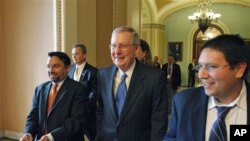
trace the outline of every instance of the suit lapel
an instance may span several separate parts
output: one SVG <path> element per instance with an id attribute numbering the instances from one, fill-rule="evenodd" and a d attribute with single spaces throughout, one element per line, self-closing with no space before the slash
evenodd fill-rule
<path id="1" fill-rule="evenodd" d="M 53 113 L 53 111 L 59 103 L 63 97 L 67 92 L 67 90 L 65 89 L 61 89 L 60 87 L 60 90 L 59 90 L 55 100 L 53 104 L 49 113 L 49 115 L 52 111 Z"/>
<path id="2" fill-rule="evenodd" d="M 74 75 L 74 73 L 76 65 L 72 65 L 68 74 L 69 77 L 73 79 Z"/>
<path id="3" fill-rule="evenodd" d="M 45 86 L 44 95 L 43 93 L 42 99 L 42 103 L 46 103 L 43 105 L 43 112 L 44 110 L 43 114 L 45 114 L 41 116 L 44 117 L 45 120 L 47 117 L 47 106 L 48 100 L 50 89 L 52 86 L 52 82 L 49 83 L 49 84 Z"/>
<path id="4" fill-rule="evenodd" d="M 201 99 L 197 105 L 201 105 L 192 113 L 191 120 L 191 125 L 194 125 L 191 128 L 193 135 L 192 135 L 194 139 L 192 140 L 205 140 L 205 135 L 207 112 L 208 97 L 205 94 L 204 89 L 200 89 L 200 92 L 197 93 L 198 95 L 199 93 L 202 98 Z"/>
<path id="5" fill-rule="evenodd" d="M 51 108 L 50 112 L 48 113 L 48 117 L 52 111 L 53 112 L 56 107 L 60 102 L 63 97 L 67 92 L 67 88 L 69 84 L 67 83 L 70 81 L 68 77 L 67 77 L 60 88 L 54 101 Z"/>
<path id="6" fill-rule="evenodd" d="M 132 75 L 127 94 L 124 104 L 124 106 L 119 119 L 118 124 L 124 119 L 126 115 L 129 111 L 129 110 L 133 105 L 135 103 L 136 99 L 140 93 L 141 90 L 145 87 L 144 83 L 143 79 L 144 80 L 146 76 L 143 72 L 143 70 L 140 63 L 136 62 L 136 65 Z M 137 82 L 140 81 L 140 83 Z"/>
<path id="7" fill-rule="evenodd" d="M 82 71 L 79 82 L 82 82 L 84 80 L 88 80 L 84 77 L 86 77 L 86 73 L 88 72 L 88 64 L 86 62 L 85 66 Z"/>
<path id="8" fill-rule="evenodd" d="M 249 126 L 250 122 L 250 95 L 249 97 L 250 93 L 250 85 L 247 81 L 246 83 L 246 87 L 247 91 L 246 98 L 247 96 L 247 123 Z"/>
<path id="9" fill-rule="evenodd" d="M 114 79 L 117 69 L 114 65 L 109 72 L 108 70 L 108 74 L 107 72 L 105 77 L 107 78 L 105 79 L 106 81 L 105 85 L 106 84 L 105 88 L 107 88 L 105 93 L 108 99 L 108 101 L 111 111 L 112 116 L 114 119 L 116 123 L 118 119 L 117 109 L 116 111 L 116 106 L 114 98 L 113 87 Z"/>

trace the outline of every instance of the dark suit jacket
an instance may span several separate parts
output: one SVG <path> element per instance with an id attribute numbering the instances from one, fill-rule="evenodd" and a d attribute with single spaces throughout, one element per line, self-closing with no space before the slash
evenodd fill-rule
<path id="1" fill-rule="evenodd" d="M 86 63 L 84 68 L 83 69 L 82 73 L 81 71 L 81 76 L 79 80 L 79 82 L 83 84 L 86 87 L 88 96 L 89 98 L 89 106 L 87 119 L 87 123 L 85 126 L 85 131 L 84 131 L 86 135 L 90 140 L 90 141 L 94 140 L 94 139 L 96 135 L 96 101 L 97 81 L 97 68 L 96 68 L 91 65 L 87 63 Z M 71 67 L 69 74 L 69 77 L 73 79 L 76 66 L 74 63 Z"/>
<path id="2" fill-rule="evenodd" d="M 169 130 L 164 140 L 165 141 L 204 141 L 205 139 L 206 120 L 207 116 L 208 96 L 206 95 L 203 87 L 199 87 L 197 88 L 193 88 L 185 90 L 177 94 L 176 95 L 173 100 L 172 110 L 170 119 L 169 124 Z M 247 89 L 247 124 L 250 124 L 250 86 L 249 84 L 246 85 Z"/>
<path id="3" fill-rule="evenodd" d="M 49 133 L 51 133 L 55 141 L 82 141 L 83 139 L 82 128 L 86 121 L 88 101 L 86 90 L 83 85 L 82 85 L 67 77 L 60 88 L 51 109 L 50 113 L 46 116 L 47 105 L 47 101 L 50 90 L 52 85 L 51 81 L 46 82 L 36 87 L 35 93 L 34 93 L 31 111 L 28 115 L 25 127 L 25 133 L 30 133 L 34 138 L 39 139 L 45 134 L 46 124 L 47 122 L 47 128 Z"/>
<path id="4" fill-rule="evenodd" d="M 172 88 L 173 90 L 177 90 L 177 88 L 181 86 L 181 81 L 182 83 L 181 76 L 181 70 L 179 65 L 175 63 L 173 64 L 172 73 L 172 82 L 171 80 Z M 164 70 L 164 78 L 167 78 L 168 63 L 164 64 L 162 67 L 163 72 Z"/>
<path id="5" fill-rule="evenodd" d="M 117 71 L 117 66 L 113 65 L 107 68 L 101 69 L 99 70 L 98 95 L 98 106 L 97 111 L 98 127 L 98 131 L 96 140 L 105 141 L 161 141 L 167 129 L 168 113 L 167 99 L 166 80 L 163 76 L 163 72 L 159 69 L 147 66 L 137 61 L 132 76 L 126 97 L 122 112 L 121 113 L 120 118 L 118 118 L 115 103 L 113 89 L 114 78 Z"/>
<path id="6" fill-rule="evenodd" d="M 195 76 L 196 70 L 193 68 L 196 66 L 192 64 L 194 63 L 190 63 L 188 66 L 188 70 L 189 76 Z"/>

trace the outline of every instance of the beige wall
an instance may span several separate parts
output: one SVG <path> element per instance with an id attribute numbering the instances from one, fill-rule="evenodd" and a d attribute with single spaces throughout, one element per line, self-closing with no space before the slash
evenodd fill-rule
<path id="1" fill-rule="evenodd" d="M 48 80 L 46 69 L 47 52 L 54 50 L 53 23 L 53 0 L 42 0 L 38 1 L 30 0 L 1 0 L 0 5 L 0 67 L 1 65 L 0 82 L 0 131 L 7 131 L 22 132 L 25 124 L 26 117 L 30 109 L 34 90 L 36 85 Z M 111 33 L 114 24 L 113 13 L 113 0 L 101 1 L 92 1 L 88 3 L 87 1 L 79 0 L 76 5 L 68 5 L 69 10 L 73 8 L 77 8 L 77 17 L 72 17 L 77 20 L 67 24 L 77 25 L 77 28 L 73 27 L 72 32 L 69 32 L 67 36 L 72 37 L 65 41 L 70 46 L 75 42 L 84 42 L 88 47 L 88 58 L 91 63 L 100 67 L 106 66 L 112 63 L 108 47 Z M 70 47 L 65 50 L 70 55 Z M 81 7 L 86 7 L 87 4 L 89 7 L 85 9 Z M 67 28 L 66 31 L 71 29 Z M 124 25 L 125 23 L 120 23 Z"/>
<path id="2" fill-rule="evenodd" d="M 87 58 L 88 62 L 95 66 L 96 66 L 96 50 L 97 46 L 96 33 L 97 35 L 96 28 L 96 0 L 78 0 L 77 15 L 77 20 L 78 18 L 77 25 L 77 41 L 81 43 L 84 43 L 87 47 Z"/>
<path id="3" fill-rule="evenodd" d="M 3 105 L 2 101 L 3 93 L 3 80 L 2 82 L 3 78 L 2 80 L 4 73 L 5 75 L 4 68 L 4 63 L 3 58 L 4 60 L 3 54 L 4 50 L 3 49 L 3 4 L 4 3 L 0 2 L 0 67 L 1 65 L 0 70 L 0 133 L 2 129 L 3 131 L 2 116 L 3 114 L 1 108 L 2 110 L 2 105 Z"/>
<path id="4" fill-rule="evenodd" d="M 108 46 L 110 42 L 111 33 L 113 28 L 113 0 L 98 0 L 97 3 L 97 15 L 96 31 L 97 31 L 96 35 L 97 57 L 97 65 L 99 68 L 109 65 L 107 64 L 112 64 L 111 58 L 110 56 L 110 52 L 108 48 Z"/>
<path id="5" fill-rule="evenodd" d="M 52 0 L 1 0 L 0 3 L 1 14 L 0 35 L 0 58 L 1 74 L 0 80 L 1 84 L 0 95 L 0 114 L 0 118 L 2 125 L 0 121 L 0 129 L 21 132 L 22 132 L 24 127 L 26 116 L 30 109 L 33 93 L 36 85 L 48 79 L 46 68 L 47 53 L 53 49 L 53 13 Z"/>

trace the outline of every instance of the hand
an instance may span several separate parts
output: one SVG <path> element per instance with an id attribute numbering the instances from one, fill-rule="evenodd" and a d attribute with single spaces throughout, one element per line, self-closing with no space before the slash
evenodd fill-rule
<path id="1" fill-rule="evenodd" d="M 33 136 L 32 138 L 31 134 L 26 133 L 18 140 L 21 141 L 32 141 L 33 140 Z"/>
<path id="2" fill-rule="evenodd" d="M 47 135 L 43 135 L 40 139 L 39 141 L 49 141 L 49 139 Z"/>

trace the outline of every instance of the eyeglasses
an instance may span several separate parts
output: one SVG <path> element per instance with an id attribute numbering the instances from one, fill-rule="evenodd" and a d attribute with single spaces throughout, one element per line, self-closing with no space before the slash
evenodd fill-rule
<path id="1" fill-rule="evenodd" d="M 117 48 L 118 47 L 120 49 L 124 50 L 133 45 L 131 44 L 110 44 L 109 46 L 111 50 L 113 50 Z"/>
<path id="2" fill-rule="evenodd" d="M 47 69 L 57 69 L 61 67 L 61 65 L 57 64 L 53 65 L 47 65 Z"/>
<path id="3" fill-rule="evenodd" d="M 222 68 L 230 66 L 229 64 L 221 66 L 220 66 L 213 64 L 209 64 L 201 65 L 203 64 L 199 64 L 195 66 L 195 69 L 198 71 L 202 69 L 204 69 L 208 71 L 209 72 L 214 72 L 219 69 Z"/>

